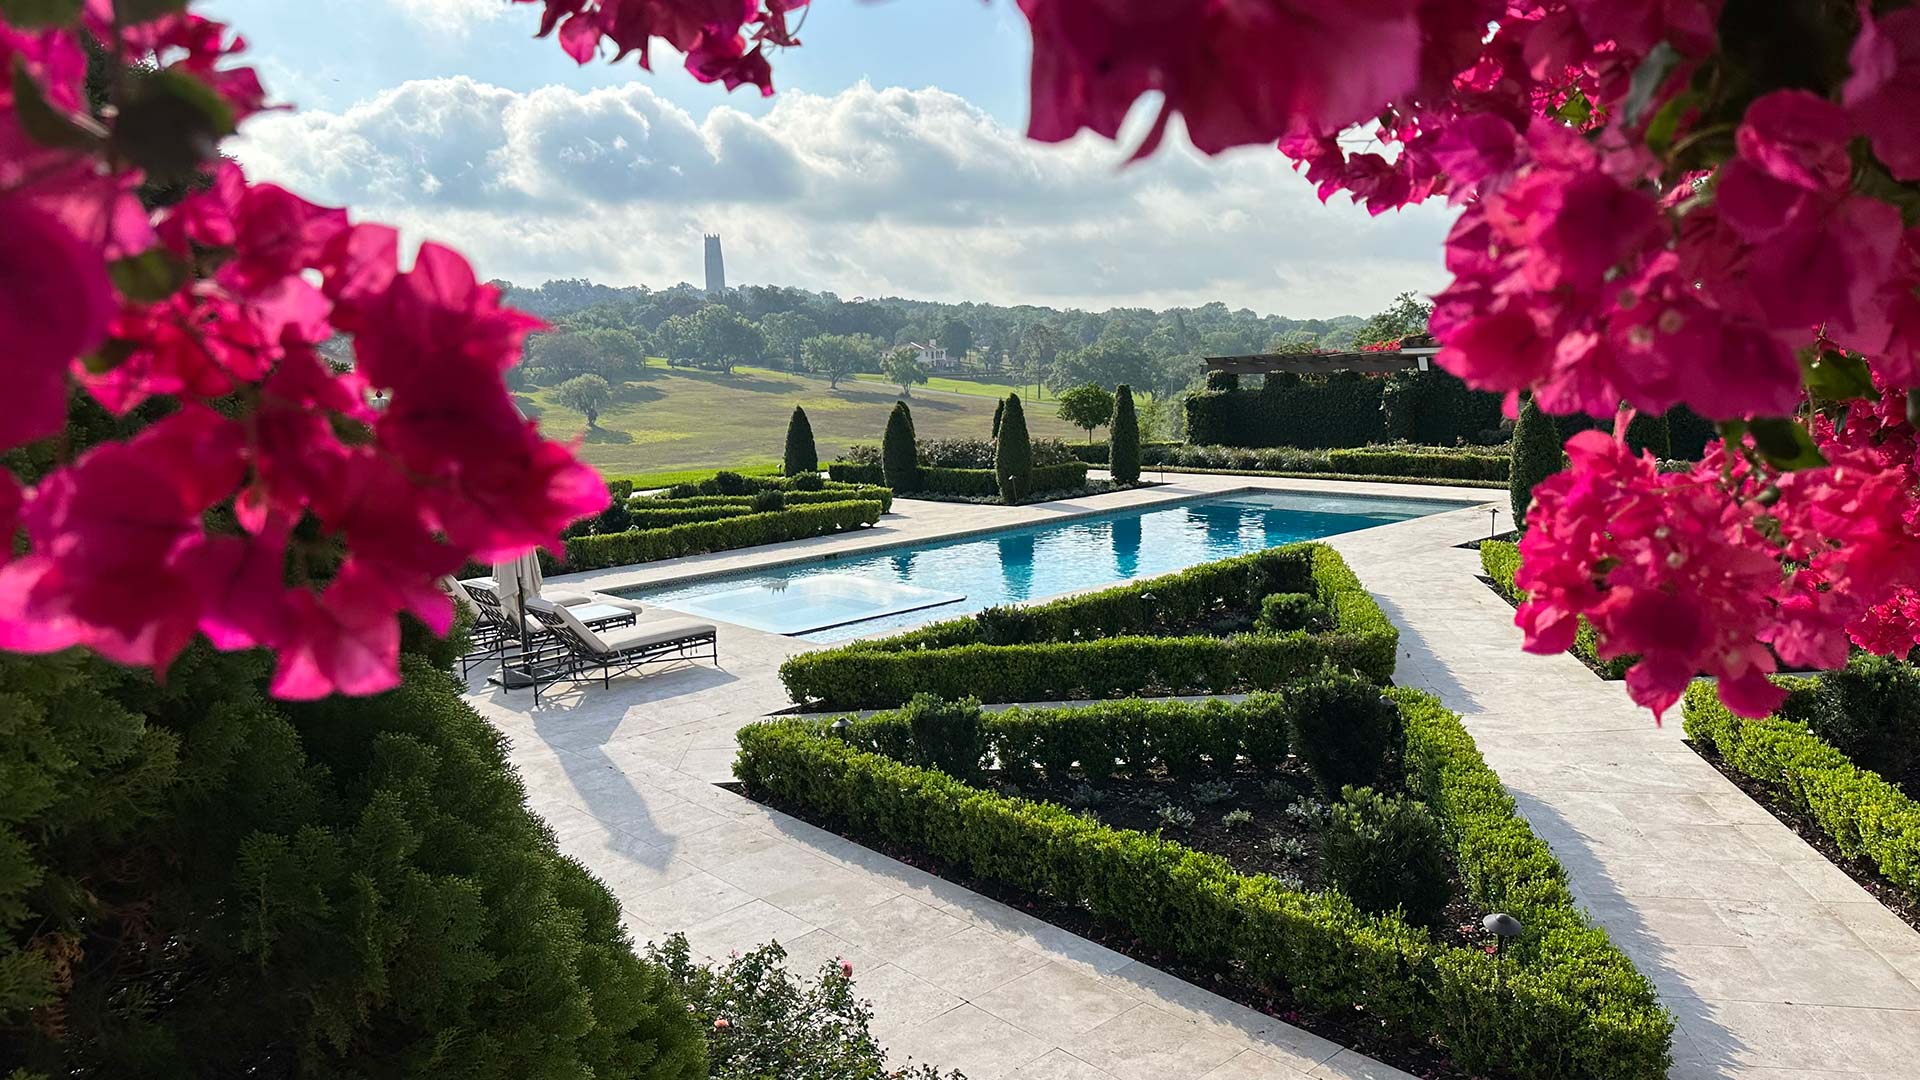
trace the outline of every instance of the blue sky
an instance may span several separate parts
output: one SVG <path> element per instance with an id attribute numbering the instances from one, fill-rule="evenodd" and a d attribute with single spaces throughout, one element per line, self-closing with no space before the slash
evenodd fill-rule
<path id="1" fill-rule="evenodd" d="M 351 5 L 280 0 L 219 0 L 211 10 L 237 23 L 271 92 L 300 111 L 254 120 L 235 148 L 253 174 L 467 251 L 482 275 L 532 283 L 559 276 L 660 287 L 699 277 L 701 232 L 724 235 L 730 282 L 787 284 L 842 293 L 1090 307 L 1191 305 L 1212 300 L 1297 316 L 1369 313 L 1406 288 L 1430 292 L 1444 284 L 1438 249 L 1450 216 L 1438 206 L 1372 219 L 1340 198 L 1325 208 L 1275 151 L 1253 147 L 1208 160 L 1179 144 L 1143 165 L 1123 166 L 1126 150 L 1087 136 L 1057 147 L 1025 141 L 1028 33 L 1011 0 L 824 0 L 806 17 L 802 47 L 775 55 L 776 97 L 696 83 L 665 50 L 650 75 L 634 63 L 575 65 L 553 42 L 532 40 L 539 7 L 496 0 L 365 0 Z"/>

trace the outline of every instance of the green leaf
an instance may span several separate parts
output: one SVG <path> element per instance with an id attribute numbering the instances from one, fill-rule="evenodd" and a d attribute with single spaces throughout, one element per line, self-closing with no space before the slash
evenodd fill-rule
<path id="1" fill-rule="evenodd" d="M 1647 113 L 1653 102 L 1654 96 L 1666 81 L 1667 77 L 1682 58 L 1679 52 L 1663 40 L 1655 46 L 1633 72 L 1624 106 L 1624 120 L 1630 126 L 1637 124 Z"/>
<path id="2" fill-rule="evenodd" d="M 69 25 L 78 19 L 84 6 L 84 0 L 0 0 L 0 17 L 18 29 L 34 29 Z"/>
<path id="3" fill-rule="evenodd" d="M 1570 94 L 1568 100 L 1555 112 L 1561 119 L 1576 127 L 1582 127 L 1591 119 L 1593 111 L 1592 106 L 1584 94 L 1576 90 Z"/>
<path id="4" fill-rule="evenodd" d="M 1813 359 L 1801 357 L 1804 382 L 1816 398 L 1831 402 L 1862 398 L 1877 398 L 1870 372 L 1862 358 L 1837 351 L 1828 351 Z"/>
<path id="5" fill-rule="evenodd" d="M 140 78 L 122 106 L 112 137 L 114 150 L 162 182 L 188 178 L 201 164 L 218 156 L 218 141 L 236 130 L 232 108 L 214 89 L 196 77 L 176 69 L 166 69 Z"/>
<path id="6" fill-rule="evenodd" d="M 108 267 L 110 277 L 117 290 L 128 299 L 147 303 L 163 300 L 179 290 L 189 278 L 189 267 L 183 260 L 166 249 L 157 247 L 138 255 L 113 261 Z"/>
<path id="7" fill-rule="evenodd" d="M 110 338 L 94 352 L 83 357 L 83 363 L 87 371 L 93 374 L 104 374 L 115 369 L 129 359 L 134 350 L 134 343 L 120 339 Z"/>
<path id="8" fill-rule="evenodd" d="M 105 133 L 92 124 L 90 119 L 85 122 L 54 107 L 46 98 L 21 57 L 15 56 L 12 64 L 11 83 L 16 113 L 22 128 L 29 137 L 39 144 L 53 148 L 91 151 L 100 147 Z"/>
<path id="9" fill-rule="evenodd" d="M 187 0 L 117 0 L 116 10 L 123 22 L 130 24 L 139 24 L 182 11 L 187 7 Z"/>
<path id="10" fill-rule="evenodd" d="M 1777 417 L 1766 417 L 1753 419 L 1748 426 L 1762 455 L 1775 467 L 1790 471 L 1821 466 L 1827 463 L 1804 427 L 1790 419 Z"/>
<path id="11" fill-rule="evenodd" d="M 1675 133 L 1682 118 L 1691 110 L 1697 107 L 1702 99 L 1698 92 L 1690 90 L 1671 98 L 1657 110 L 1648 125 L 1645 140 L 1647 146 L 1655 154 L 1664 157 L 1672 145 Z"/>

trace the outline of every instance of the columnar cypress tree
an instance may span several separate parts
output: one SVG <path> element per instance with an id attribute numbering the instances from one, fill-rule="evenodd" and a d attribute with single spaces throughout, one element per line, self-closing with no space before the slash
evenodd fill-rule
<path id="1" fill-rule="evenodd" d="M 1133 397 L 1129 385 L 1121 384 L 1116 389 L 1116 402 L 1110 429 L 1109 467 L 1112 480 L 1117 484 L 1133 484 L 1139 480 L 1141 457 L 1138 424 Z"/>
<path id="2" fill-rule="evenodd" d="M 883 474 L 887 485 L 899 494 L 918 490 L 919 474 L 916 437 L 909 407 L 904 401 L 897 401 L 889 417 L 883 438 L 882 455 Z"/>
<path id="3" fill-rule="evenodd" d="M 1538 483 L 1564 468 L 1564 447 L 1552 417 L 1544 413 L 1530 395 L 1521 409 L 1513 437 L 1510 466 L 1510 495 L 1516 529 L 1524 526 L 1526 512 L 1531 502 L 1533 489 Z"/>
<path id="4" fill-rule="evenodd" d="M 802 407 L 796 406 L 791 416 L 786 438 L 784 457 L 784 471 L 787 476 L 818 474 L 819 468 L 816 445 L 810 422 Z"/>
<path id="5" fill-rule="evenodd" d="M 1636 454 L 1643 450 L 1650 451 L 1657 458 L 1664 459 L 1672 456 L 1670 426 L 1666 415 L 1640 412 L 1628 424 L 1626 438 L 1629 448 Z"/>
<path id="6" fill-rule="evenodd" d="M 1017 394 L 1010 394 L 1006 399 L 1000 432 L 996 444 L 995 473 L 1003 500 L 1009 504 L 1016 503 L 1031 491 L 1032 467 L 1031 443 L 1020 399 Z"/>
<path id="7" fill-rule="evenodd" d="M 996 402 L 996 407 L 992 422 L 991 438 L 998 438 L 1000 433 L 1006 405 L 1005 399 Z"/>

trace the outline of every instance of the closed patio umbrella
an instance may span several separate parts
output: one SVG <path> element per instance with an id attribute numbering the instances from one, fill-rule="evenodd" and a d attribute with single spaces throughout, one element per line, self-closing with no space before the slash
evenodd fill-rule
<path id="1" fill-rule="evenodd" d="M 497 593 L 503 610 L 509 614 L 520 631 L 520 667 L 503 664 L 498 677 L 505 688 L 518 688 L 531 685 L 531 646 L 526 605 L 528 600 L 540 596 L 543 580 L 537 552 L 531 550 L 517 559 L 495 563 L 493 567 Z"/>

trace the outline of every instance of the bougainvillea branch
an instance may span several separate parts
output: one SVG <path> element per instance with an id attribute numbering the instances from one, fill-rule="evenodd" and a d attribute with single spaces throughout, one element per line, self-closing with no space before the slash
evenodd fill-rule
<path id="1" fill-rule="evenodd" d="M 218 140 L 266 104 L 252 71 L 229 64 L 240 45 L 220 24 L 158 4 L 123 7 L 92 1 L 68 21 L 0 26 L 0 61 L 12 75 L 0 98 L 0 337 L 6 339 L 9 407 L 0 411 L 0 451 L 60 435 L 74 392 L 118 415 L 141 408 L 157 418 L 127 440 L 100 443 L 47 470 L 26 490 L 10 471 L 0 476 L 0 648 L 38 653 L 82 645 L 116 661 L 161 670 L 198 634 L 222 649 L 271 648 L 279 658 L 272 692 L 287 699 L 378 692 L 397 682 L 398 614 L 407 613 L 445 634 L 453 609 L 434 582 L 471 559 L 502 559 L 554 543 L 564 524 L 607 504 L 599 476 L 519 415 L 501 379 L 538 320 L 504 308 L 458 254 L 428 243 L 403 271 L 397 233 L 245 178 L 239 166 L 216 157 Z M 105 108 L 88 108 L 88 41 L 107 70 Z M 322 359 L 320 344 L 350 333 L 355 361 L 349 370 Z M 142 200 L 142 182 L 184 186 L 185 197 Z"/>
<path id="2" fill-rule="evenodd" d="M 1275 143 L 1328 198 L 1343 191 L 1376 214 L 1434 197 L 1463 207 L 1444 252 L 1454 282 L 1437 297 L 1431 327 L 1443 346 L 1437 362 L 1479 389 L 1533 396 L 1548 413 L 1662 411 L 1681 404 L 1722 423 L 1727 442 L 1689 473 L 1664 472 L 1605 435 L 1584 434 L 1569 444 L 1570 468 L 1537 488 L 1522 551 L 1528 649 L 1564 650 L 1583 616 L 1594 624 L 1603 656 L 1640 655 L 1627 680 L 1636 700 L 1661 712 L 1697 673 L 1717 675 L 1728 706 L 1758 716 L 1780 700 L 1763 676 L 1779 667 L 1836 668 L 1853 647 L 1903 655 L 1920 640 L 1920 517 L 1906 392 L 1920 372 L 1920 148 L 1920 7 L 1816 0 L 1724 5 L 1716 0 L 1565 0 L 1547 3 L 1408 0 L 1338 6 L 1277 0 L 1120 6 L 1096 0 L 1021 0 L 1035 30 L 1033 137 L 1058 141 L 1086 128 L 1112 138 L 1139 96 L 1158 91 L 1161 114 L 1138 153 L 1152 153 L 1174 114 L 1201 151 Z"/>

